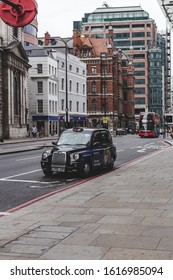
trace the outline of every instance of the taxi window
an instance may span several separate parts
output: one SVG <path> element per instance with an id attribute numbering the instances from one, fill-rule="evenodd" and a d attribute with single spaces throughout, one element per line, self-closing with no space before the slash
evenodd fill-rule
<path id="1" fill-rule="evenodd" d="M 99 142 L 101 142 L 100 136 L 100 132 L 98 131 L 96 132 L 94 132 L 93 136 L 92 143 Z"/>
<path id="2" fill-rule="evenodd" d="M 108 133 L 105 131 L 101 132 L 101 134 L 102 144 L 109 145 L 109 141 L 110 142 L 108 137 Z"/>

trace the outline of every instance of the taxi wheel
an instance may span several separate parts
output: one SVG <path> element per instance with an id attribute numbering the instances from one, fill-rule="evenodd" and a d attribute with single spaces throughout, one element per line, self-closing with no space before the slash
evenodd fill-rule
<path id="1" fill-rule="evenodd" d="M 113 169 L 114 167 L 114 161 L 115 161 L 113 157 L 111 157 L 109 167 L 109 169 Z"/>
<path id="2" fill-rule="evenodd" d="M 84 178 L 88 177 L 91 173 L 91 166 L 89 162 L 84 162 L 81 168 L 80 167 L 79 175 L 83 177 Z"/>
<path id="3" fill-rule="evenodd" d="M 47 170 L 43 170 L 43 174 L 44 172 L 45 176 L 49 177 L 52 176 L 53 172 L 52 174 L 52 171 Z"/>

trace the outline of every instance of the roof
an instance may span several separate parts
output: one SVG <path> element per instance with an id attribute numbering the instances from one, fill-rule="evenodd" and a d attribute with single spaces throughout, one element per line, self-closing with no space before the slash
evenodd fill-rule
<path id="1" fill-rule="evenodd" d="M 107 52 L 107 48 L 109 43 L 107 38 L 99 38 L 101 39 L 91 37 L 89 38 L 81 38 L 82 44 L 83 49 L 85 46 L 89 48 L 92 48 L 96 56 L 100 56 L 100 52 L 101 53 Z"/>
<path id="2" fill-rule="evenodd" d="M 31 57 L 46 57 L 48 56 L 51 57 L 49 56 L 53 57 L 50 51 L 39 46 L 25 46 L 25 51 L 26 51 L 28 56 Z"/>

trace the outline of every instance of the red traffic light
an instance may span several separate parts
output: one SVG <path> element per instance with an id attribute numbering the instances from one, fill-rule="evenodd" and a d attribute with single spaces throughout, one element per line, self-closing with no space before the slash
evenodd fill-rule
<path id="1" fill-rule="evenodd" d="M 37 13 L 37 11 L 36 4 L 31 0 L 10 0 L 12 1 L 6 0 L 1 0 L 3 1 L 0 5 L 0 16 L 5 23 L 11 26 L 18 27 L 22 27 L 28 24 L 33 20 Z"/>

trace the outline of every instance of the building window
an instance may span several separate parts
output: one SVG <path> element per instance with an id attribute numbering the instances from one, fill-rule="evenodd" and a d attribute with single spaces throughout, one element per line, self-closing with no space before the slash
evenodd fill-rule
<path id="1" fill-rule="evenodd" d="M 145 41 L 143 40 L 132 40 L 132 46 L 145 46 Z"/>
<path id="2" fill-rule="evenodd" d="M 72 80 L 69 80 L 69 92 L 72 92 Z"/>
<path id="3" fill-rule="evenodd" d="M 107 65 L 102 65 L 101 71 L 102 73 L 102 75 L 106 75 L 107 73 Z"/>
<path id="4" fill-rule="evenodd" d="M 108 83 L 104 82 L 102 84 L 102 94 L 106 94 L 107 92 L 107 84 Z"/>
<path id="5" fill-rule="evenodd" d="M 51 82 L 49 82 L 49 94 L 51 94 Z"/>
<path id="6" fill-rule="evenodd" d="M 76 102 L 76 111 L 79 112 L 79 102 Z"/>
<path id="7" fill-rule="evenodd" d="M 64 99 L 62 99 L 61 102 L 61 110 L 64 111 Z"/>
<path id="8" fill-rule="evenodd" d="M 38 81 L 37 84 L 37 92 L 39 93 L 43 93 L 43 82 L 42 81 Z"/>
<path id="9" fill-rule="evenodd" d="M 76 86 L 76 93 L 79 93 L 79 83 L 77 81 Z"/>
<path id="10" fill-rule="evenodd" d="M 51 100 L 49 100 L 49 113 L 50 115 L 52 111 L 51 110 Z"/>
<path id="11" fill-rule="evenodd" d="M 96 74 L 97 73 L 96 69 L 97 71 L 96 66 L 92 66 L 91 69 L 92 74 Z"/>
<path id="12" fill-rule="evenodd" d="M 17 88 L 18 88 L 17 84 L 17 80 L 18 79 L 14 78 L 13 85 L 13 103 L 14 115 L 19 115 L 19 98 Z"/>
<path id="13" fill-rule="evenodd" d="M 52 85 L 52 94 L 55 95 L 55 86 L 53 82 Z"/>
<path id="14" fill-rule="evenodd" d="M 96 112 L 96 99 L 92 99 L 92 112 Z"/>
<path id="15" fill-rule="evenodd" d="M 144 68 L 145 67 L 145 63 L 143 62 L 134 62 L 133 66 L 134 64 L 134 68 Z"/>
<path id="16" fill-rule="evenodd" d="M 127 81 L 128 80 L 123 80 L 123 86 L 124 88 L 128 86 Z"/>
<path id="17" fill-rule="evenodd" d="M 135 79 L 135 84 L 145 84 L 145 79 Z"/>
<path id="18" fill-rule="evenodd" d="M 69 66 L 69 70 L 72 71 L 72 65 L 70 64 Z"/>
<path id="19" fill-rule="evenodd" d="M 135 104 L 145 104 L 145 98 L 135 98 Z"/>
<path id="20" fill-rule="evenodd" d="M 128 101 L 128 99 L 127 92 L 123 92 L 123 99 L 124 101 Z"/>
<path id="21" fill-rule="evenodd" d="M 96 82 L 94 80 L 91 85 L 91 90 L 92 94 L 96 94 L 96 89 L 97 91 L 96 86 Z"/>
<path id="22" fill-rule="evenodd" d="M 43 113 L 43 100 L 37 100 L 37 112 L 39 113 Z"/>
<path id="23" fill-rule="evenodd" d="M 37 68 L 38 74 L 43 73 L 43 67 L 42 66 L 44 65 L 40 64 L 37 64 Z"/>
<path id="24" fill-rule="evenodd" d="M 83 84 L 83 94 L 85 94 L 85 84 Z"/>
<path id="25" fill-rule="evenodd" d="M 145 37 L 145 32 L 132 32 L 132 36 L 133 38 L 136 37 Z"/>
<path id="26" fill-rule="evenodd" d="M 61 62 L 61 68 L 64 68 L 64 62 Z"/>
<path id="27" fill-rule="evenodd" d="M 135 94 L 145 94 L 145 88 L 136 88 L 135 90 Z"/>
<path id="28" fill-rule="evenodd" d="M 69 104 L 69 111 L 72 111 L 72 101 L 70 101 Z"/>
<path id="29" fill-rule="evenodd" d="M 134 76 L 145 76 L 145 71 L 134 71 Z"/>
<path id="30" fill-rule="evenodd" d="M 83 113 L 85 113 L 85 103 L 83 103 Z"/>
<path id="31" fill-rule="evenodd" d="M 18 38 L 18 27 L 13 27 L 13 36 L 17 38 Z"/>
<path id="32" fill-rule="evenodd" d="M 61 90 L 64 90 L 64 78 L 62 78 L 61 81 Z"/>

